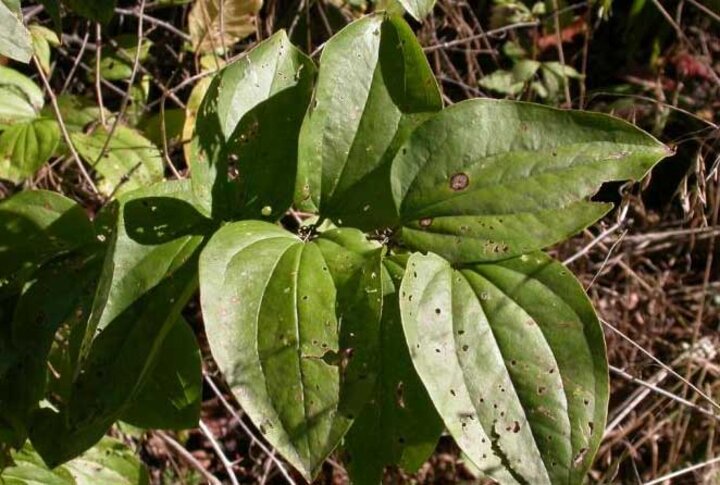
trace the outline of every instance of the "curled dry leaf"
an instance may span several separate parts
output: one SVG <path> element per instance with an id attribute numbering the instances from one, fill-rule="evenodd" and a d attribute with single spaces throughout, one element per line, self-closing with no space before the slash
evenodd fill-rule
<path id="1" fill-rule="evenodd" d="M 197 0 L 194 5 L 189 15 L 189 29 L 193 47 L 196 52 L 206 53 L 216 51 L 222 51 L 226 49 L 255 32 L 256 15 L 262 7 L 262 0 Z"/>

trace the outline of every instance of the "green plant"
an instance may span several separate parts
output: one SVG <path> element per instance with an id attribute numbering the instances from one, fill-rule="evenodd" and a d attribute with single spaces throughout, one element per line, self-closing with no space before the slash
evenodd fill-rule
<path id="1" fill-rule="evenodd" d="M 0 205 L 0 443 L 20 449 L 28 437 L 47 465 L 58 466 L 94 446 L 117 420 L 148 428 L 187 428 L 197 424 L 201 390 L 199 347 L 180 314 L 199 287 L 205 329 L 212 353 L 235 397 L 269 443 L 310 482 L 330 453 L 341 444 L 354 482 L 377 483 L 386 464 L 415 469 L 431 454 L 444 427 L 481 472 L 503 483 L 580 483 L 589 469 L 603 433 L 608 397 L 607 364 L 601 327 L 582 287 L 562 265 L 540 251 L 598 221 L 612 206 L 588 200 L 605 181 L 640 179 L 670 150 L 631 124 L 608 116 L 508 101 L 470 100 L 444 109 L 439 89 L 411 28 L 398 16 L 379 13 L 361 18 L 334 36 L 324 47 L 319 69 L 280 32 L 219 72 L 206 90 L 189 150 L 193 179 L 146 185 L 159 177 L 156 169 L 123 192 L 116 180 L 105 192 L 117 196 L 92 222 L 73 201 L 48 191 L 21 192 Z M 315 216 L 298 223 L 277 224 L 291 207 Z M 82 154 L 88 160 L 101 159 L 102 145 Z M 131 163 L 152 168 L 152 156 Z M 97 170 L 112 182 L 113 172 Z"/>

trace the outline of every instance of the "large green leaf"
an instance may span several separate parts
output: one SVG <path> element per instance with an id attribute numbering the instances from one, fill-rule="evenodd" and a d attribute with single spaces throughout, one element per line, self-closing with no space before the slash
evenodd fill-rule
<path id="1" fill-rule="evenodd" d="M 431 13 L 433 8 L 435 4 L 435 0 L 398 0 L 409 14 L 410 13 L 416 20 L 421 21 L 428 15 Z"/>
<path id="2" fill-rule="evenodd" d="M 395 224 L 397 216 L 389 185 L 390 163 L 398 148 L 412 130 L 432 112 L 441 110 L 442 103 L 438 88 L 423 52 L 411 29 L 401 18 L 376 14 L 365 17 L 353 23 L 334 36 L 324 47 L 314 100 L 303 125 L 300 140 L 299 170 L 296 191 L 296 204 L 304 208 L 318 207 L 322 214 L 345 224 L 364 229 Z"/>
<path id="3" fill-rule="evenodd" d="M 102 259 L 92 251 L 85 255 L 78 255 L 45 265 L 33 276 L 33 280 L 27 284 L 17 302 L 11 326 L 6 336 L 8 348 L 3 351 L 12 355 L 11 363 L 6 363 L 0 374 L 0 420 L 10 424 L 15 431 L 16 436 L 22 439 L 26 436 L 31 415 L 45 396 L 48 368 L 47 359 L 57 331 L 63 323 L 73 318 L 81 305 L 82 300 L 92 295 Z"/>
<path id="4" fill-rule="evenodd" d="M 20 62 L 28 63 L 33 53 L 32 45 L 30 34 L 23 24 L 22 17 L 22 13 L 19 2 L 15 2 L 10 0 L 0 0 L 0 55 L 5 56 Z"/>
<path id="5" fill-rule="evenodd" d="M 97 187 L 106 195 L 120 195 L 150 185 L 163 179 L 163 160 L 158 148 L 136 131 L 128 127 L 118 125 L 104 153 L 103 152 L 108 136 L 108 131 L 98 126 L 92 134 L 79 133 L 71 133 L 71 138 L 80 156 L 100 174 L 101 179 Z"/>
<path id="6" fill-rule="evenodd" d="M 481 99 L 460 103 L 436 115 L 417 129 L 402 148 L 393 162 L 391 177 L 394 197 L 399 208 L 402 226 L 400 237 L 405 244 L 414 249 L 434 251 L 453 262 L 475 262 L 501 260 L 540 249 L 571 236 L 601 218 L 611 206 L 585 201 L 606 181 L 642 178 L 660 159 L 670 155 L 669 149 L 647 134 L 626 122 L 603 114 L 561 110 L 527 103 Z"/>
<path id="7" fill-rule="evenodd" d="M 197 285 L 197 258 L 205 229 L 204 220 L 198 215 L 199 225 L 188 224 L 186 219 L 193 217 L 186 207 L 192 205 L 189 183 L 177 181 L 160 184 L 128 194 L 120 199 L 116 212 L 117 226 L 107 253 L 80 353 L 81 361 L 68 401 L 59 407 L 58 414 L 48 409 L 37 415 L 29 436 L 47 464 L 56 465 L 76 456 L 92 446 L 123 413 L 142 389 L 156 364 L 165 340 Z M 146 209 L 140 212 L 132 209 L 136 204 Z M 132 214 L 140 213 L 140 220 L 133 220 Z"/>
<path id="8" fill-rule="evenodd" d="M 135 426 L 148 429 L 184 429 L 197 427 L 202 399 L 202 363 L 200 349 L 191 327 L 183 318 L 179 318 L 163 342 L 153 369 L 131 405 L 124 413 L 121 419 Z"/>
<path id="9" fill-rule="evenodd" d="M 57 193 L 40 191 L 24 191 L 0 203 L 0 292 L 22 283 L 23 277 L 44 262 L 56 256 L 95 242 L 95 231 L 82 208 L 73 201 Z"/>
<path id="10" fill-rule="evenodd" d="M 0 474 L 0 482 L 6 485 L 94 485 L 98 484 L 109 485 L 146 485 L 150 482 L 147 470 L 134 453 L 123 443 L 115 439 L 106 437 L 94 447 L 76 459 L 61 467 L 51 470 L 44 464 L 39 456 L 31 446 L 27 445 L 21 450 L 12 454 L 15 465 L 4 470 Z"/>
<path id="11" fill-rule="evenodd" d="M 97 21 L 103 23 L 108 23 L 111 19 L 113 17 L 116 4 L 116 0 L 94 0 L 90 1 L 84 0 L 61 0 L 65 5 L 74 12 L 90 20 Z"/>
<path id="12" fill-rule="evenodd" d="M 341 335 L 338 320 L 345 317 L 343 308 L 367 315 L 371 313 L 365 308 L 357 308 L 364 302 L 370 308 L 379 309 L 379 275 L 369 268 L 379 265 L 378 251 L 370 251 L 376 258 L 359 265 L 351 253 L 344 263 L 338 256 L 340 246 L 327 245 L 322 251 L 317 243 L 307 243 L 277 226 L 260 221 L 244 221 L 227 225 L 215 234 L 203 252 L 200 261 L 201 300 L 208 339 L 214 356 L 236 398 L 269 442 L 310 482 L 345 433 L 357 412 L 367 388 L 362 380 L 371 378 L 369 368 L 364 378 L 361 371 L 369 353 L 360 340 L 366 337 L 348 330 Z M 360 364 L 353 365 L 354 350 L 349 341 L 357 340 Z M 339 267 L 348 263 L 349 277 Z M 353 326 L 359 323 L 348 313 Z M 332 272 L 339 283 L 337 290 Z"/>
<path id="13" fill-rule="evenodd" d="M 259 219 L 277 219 L 291 205 L 294 187 L 293 177 L 297 164 L 297 141 L 302 120 L 310 99 L 315 69 L 311 60 L 290 43 L 285 32 L 281 31 L 254 48 L 242 59 L 224 68 L 214 79 L 208 90 L 198 114 L 193 151 L 190 161 L 193 173 L 193 190 L 207 211 L 221 217 L 232 214 Z M 235 162 L 239 173 L 238 180 L 231 182 L 228 178 L 228 171 Z"/>
<path id="14" fill-rule="evenodd" d="M 336 357 L 347 359 L 347 363 L 343 365 L 341 396 L 341 409 L 351 417 L 357 416 L 372 395 L 379 370 L 380 328 L 383 289 L 382 264 L 385 250 L 377 243 L 368 241 L 360 230 L 344 228 L 331 230 L 323 233 L 314 241 L 322 254 L 337 290 L 337 314 L 340 325 L 340 345 L 341 353 L 347 353 Z"/>
<path id="15" fill-rule="evenodd" d="M 58 125 L 54 120 L 46 119 L 37 119 L 31 121 L 14 124 L 0 134 L 0 179 L 5 179 L 18 183 L 31 176 L 54 154 L 60 140 L 60 131 Z"/>
<path id="16" fill-rule="evenodd" d="M 416 471 L 431 455 L 444 428 L 443 424 L 415 371 L 408 350 L 401 324 L 397 291 L 405 268 L 395 260 L 387 259 L 385 263 L 384 280 L 384 297 L 378 360 L 379 376 L 374 395 L 355 421 L 345 440 L 345 448 L 348 454 L 348 469 L 352 482 L 358 485 L 368 484 L 373 485 L 380 483 L 385 465 L 398 465 L 410 473 Z"/>
<path id="17" fill-rule="evenodd" d="M 404 330 L 415 367 L 448 429 L 460 447 L 483 472 L 502 483 L 581 483 L 594 457 L 603 433 L 608 403 L 608 369 L 602 332 L 597 317 L 581 286 L 563 266 L 544 255 L 536 253 L 494 264 L 477 265 L 457 270 L 439 256 L 415 254 L 410 258 L 401 288 L 400 306 Z"/>
<path id="18" fill-rule="evenodd" d="M 5 125 L 10 125 L 19 121 L 30 120 L 36 117 L 44 105 L 44 96 L 41 90 L 32 80 L 21 73 L 10 68 L 0 65 L 0 126 Z"/>

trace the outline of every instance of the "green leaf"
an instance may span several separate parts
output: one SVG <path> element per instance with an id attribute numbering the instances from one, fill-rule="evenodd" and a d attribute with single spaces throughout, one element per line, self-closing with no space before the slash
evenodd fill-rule
<path id="1" fill-rule="evenodd" d="M 352 229 L 336 229 L 322 233 L 314 242 L 322 254 L 337 290 L 337 313 L 340 324 L 340 355 L 335 356 L 339 359 L 347 358 L 347 362 L 342 364 L 341 399 L 340 407 L 345 414 L 352 418 L 358 415 L 374 391 L 377 376 L 380 371 L 379 363 L 380 339 L 380 321 L 382 312 L 383 292 L 382 261 L 386 250 L 376 243 L 368 241 L 360 230 Z"/>
<path id="2" fill-rule="evenodd" d="M 108 130 L 98 126 L 92 134 L 78 133 L 71 133 L 71 138 L 80 156 L 102 176 L 97 188 L 106 195 L 121 195 L 140 188 L 148 186 L 163 179 L 164 174 L 162 157 L 157 147 L 133 129 L 124 126 L 118 125 L 102 157 L 101 153 L 108 137 Z"/>
<path id="3" fill-rule="evenodd" d="M 94 444 L 131 405 L 153 370 L 164 341 L 197 286 L 197 258 L 203 237 L 181 220 L 188 213 L 183 208 L 177 211 L 169 210 L 169 206 L 183 207 L 192 203 L 189 182 L 165 182 L 121 197 L 116 207 L 116 231 L 109 246 L 80 352 L 82 365 L 73 384 L 69 400 L 59 407 L 59 414 L 46 409 L 36 417 L 29 436 L 47 464 L 56 465 L 75 457 Z M 147 204 L 143 221 L 130 222 L 127 209 L 132 203 Z M 166 231 L 178 222 L 184 230 L 165 243 Z M 143 227 L 144 242 L 135 241 L 131 236 Z M 150 244 L 154 237 L 144 233 L 151 230 L 158 232 L 158 244 Z M 156 209 L 161 204 L 167 204 L 163 209 Z"/>
<path id="4" fill-rule="evenodd" d="M 61 0 L 72 11 L 90 20 L 96 21 L 105 24 L 107 24 L 113 17 L 116 4 L 116 0 L 94 0 L 90 1 L 84 0 Z"/>
<path id="5" fill-rule="evenodd" d="M 200 109 L 196 126 L 197 134 L 191 159 L 193 188 L 196 195 L 208 212 L 220 217 L 232 214 L 259 219 L 275 220 L 287 210 L 292 201 L 294 185 L 292 176 L 277 177 L 279 173 L 294 174 L 297 166 L 297 141 L 301 123 L 310 99 L 315 68 L 311 60 L 290 43 L 285 32 L 280 31 L 251 50 L 245 57 L 223 69 L 214 79 L 208 90 Z M 240 178 L 234 182 L 228 181 L 228 173 L 231 163 L 236 163 Z"/>
<path id="6" fill-rule="evenodd" d="M 460 103 L 436 115 L 417 129 L 402 148 L 393 162 L 391 175 L 393 194 L 399 209 L 402 226 L 400 237 L 409 248 L 436 252 L 452 262 L 476 262 L 506 259 L 551 245 L 580 231 L 604 215 L 611 206 L 587 201 L 605 181 L 640 179 L 661 159 L 671 154 L 670 150 L 646 133 L 626 122 L 603 114 L 561 110 L 527 103 L 481 99 Z"/>
<path id="7" fill-rule="evenodd" d="M 494 264 L 475 265 L 458 271 L 439 256 L 415 254 L 410 258 L 401 288 L 400 306 L 404 331 L 415 367 L 448 429 L 462 450 L 488 476 L 503 483 L 581 483 L 595 455 L 604 430 L 608 401 L 608 370 L 602 331 L 594 311 L 581 286 L 562 265 L 541 254 L 528 255 Z"/>
<path id="8" fill-rule="evenodd" d="M 355 421 L 345 440 L 345 448 L 349 456 L 347 462 L 352 484 L 380 484 L 385 466 L 398 465 L 410 473 L 415 472 L 432 454 L 443 430 L 444 426 L 414 369 L 403 333 L 399 309 L 397 291 L 405 268 L 393 260 L 385 259 L 383 276 L 385 289 L 378 360 L 379 376 L 374 395 Z"/>
<path id="9" fill-rule="evenodd" d="M 76 459 L 61 467 L 51 470 L 44 464 L 39 456 L 29 444 L 19 451 L 11 455 L 16 464 L 0 473 L 0 482 L 6 485 L 32 485 L 36 484 L 51 485 L 92 485 L 101 483 L 105 485 L 147 485 L 149 481 L 148 473 L 144 466 L 134 453 L 122 442 L 106 436 L 94 447 Z"/>
<path id="10" fill-rule="evenodd" d="M 87 255 L 78 255 L 45 265 L 33 277 L 32 281 L 27 284 L 17 302 L 9 334 L 10 348 L 5 350 L 13 356 L 12 364 L 4 367 L 5 371 L 0 373 L 0 421 L 10 422 L 18 436 L 26 437 L 31 415 L 45 396 L 48 370 L 48 355 L 58 330 L 65 322 L 74 318 L 82 303 L 94 290 L 102 259 L 92 252 Z"/>
<path id="11" fill-rule="evenodd" d="M 14 124 L 0 134 L 0 179 L 5 179 L 17 184 L 31 176 L 54 155 L 60 140 L 60 131 L 58 125 L 54 120 L 46 119 L 37 119 L 31 121 Z"/>
<path id="12" fill-rule="evenodd" d="M 316 244 L 303 242 L 292 234 L 272 224 L 256 221 L 243 221 L 226 225 L 215 234 L 202 253 L 200 261 L 201 300 L 206 330 L 213 355 L 232 391 L 242 407 L 272 446 L 310 481 L 315 477 L 326 457 L 331 453 L 347 430 L 353 418 L 341 406 L 341 386 L 348 355 L 342 348 L 336 306 L 338 294 L 326 260 Z"/>
<path id="13" fill-rule="evenodd" d="M 57 46 L 61 43 L 57 34 L 51 30 L 41 25 L 35 24 L 28 27 L 31 35 L 34 54 L 46 74 L 50 74 L 50 65 L 51 55 L 50 46 Z"/>
<path id="14" fill-rule="evenodd" d="M 411 29 L 401 18 L 369 15 L 351 24 L 333 37 L 324 47 L 314 100 L 304 122 L 300 138 L 299 168 L 295 199 L 298 206 L 307 209 L 318 207 L 322 215 L 351 226 L 368 229 L 391 225 L 397 221 L 397 213 L 391 198 L 389 183 L 390 163 L 398 148 L 412 130 L 432 112 L 442 109 L 440 93 L 424 54 Z"/>
<path id="15" fill-rule="evenodd" d="M 198 427 L 202 397 L 202 365 L 200 349 L 192 329 L 182 317 L 175 322 L 163 343 L 156 360 L 155 366 L 141 389 L 129 408 L 124 413 L 121 419 L 135 426 L 147 429 L 185 429 Z"/>
<path id="16" fill-rule="evenodd" d="M 100 72 L 102 77 L 112 81 L 125 80 L 131 77 L 135 58 L 138 54 L 138 40 L 137 35 L 131 34 L 125 34 L 119 36 L 114 39 L 118 46 L 108 50 L 103 50 L 103 56 L 100 63 Z M 152 42 L 148 39 L 143 38 L 140 47 L 140 54 L 138 58 L 140 62 L 146 61 L 149 55 Z"/>
<path id="17" fill-rule="evenodd" d="M 0 65 L 0 125 L 9 125 L 20 121 L 34 119 L 38 115 L 44 104 L 44 97 L 42 92 L 38 86 L 29 78 L 15 70 Z"/>
<path id="18" fill-rule="evenodd" d="M 524 59 L 517 62 L 511 71 L 499 69 L 481 79 L 479 83 L 481 87 L 504 94 L 511 95 L 515 95 L 521 93 L 527 84 L 535 75 L 542 64 L 537 61 Z"/>
<path id="19" fill-rule="evenodd" d="M 435 0 L 399 0 L 399 1 L 408 13 L 414 17 L 417 21 L 421 21 L 432 12 L 433 8 L 435 4 Z"/>
<path id="20" fill-rule="evenodd" d="M 9 0 L 0 0 L 0 55 L 5 56 L 20 62 L 27 63 L 30 61 L 33 52 L 30 34 L 23 24 L 22 16 L 22 12 L 19 7 L 19 2 L 12 2 Z"/>
<path id="21" fill-rule="evenodd" d="M 21 274 L 26 275 L 45 261 L 78 248 L 95 242 L 95 235 L 93 227 L 83 209 L 73 201 L 59 194 L 52 192 L 39 190 L 37 191 L 24 191 L 0 203 L 0 291 L 4 291 L 9 287 L 14 287 L 23 282 Z"/>
<path id="22" fill-rule="evenodd" d="M 179 109 L 166 109 L 164 112 L 164 121 L 162 112 L 145 117 L 140 122 L 138 127 L 148 139 L 158 147 L 163 147 L 164 141 L 164 137 L 169 145 L 182 141 L 182 133 L 186 118 L 185 110 Z M 163 135 L 163 123 L 165 132 Z"/>
<path id="23" fill-rule="evenodd" d="M 99 122 L 101 118 L 100 113 L 100 108 L 93 102 L 86 98 L 67 94 L 61 94 L 57 99 L 60 113 L 69 132 L 84 132 L 93 124 Z M 46 106 L 42 111 L 41 116 L 49 118 L 54 118 L 55 114 L 51 106 Z M 107 116 L 111 116 L 110 112 L 106 112 Z"/>

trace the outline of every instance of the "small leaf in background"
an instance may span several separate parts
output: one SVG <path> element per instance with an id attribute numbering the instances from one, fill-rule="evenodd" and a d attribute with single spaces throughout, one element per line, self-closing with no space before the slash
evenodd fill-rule
<path id="1" fill-rule="evenodd" d="M 102 151 L 108 137 L 108 131 L 98 126 L 92 134 L 78 133 L 72 133 L 71 138 L 79 154 L 101 177 L 98 186 L 99 190 L 106 195 L 120 195 L 139 188 L 148 186 L 163 179 L 164 173 L 162 157 L 157 147 L 133 129 L 122 125 L 118 125 L 104 153 Z"/>
<path id="2" fill-rule="evenodd" d="M 196 0 L 188 16 L 189 31 L 191 36 L 193 49 L 197 52 L 204 53 L 211 52 L 222 53 L 224 49 L 228 49 L 241 40 L 256 32 L 256 16 L 263 4 L 263 0 Z M 221 28 L 220 2 L 222 2 L 223 17 L 224 23 Z"/>
<path id="3" fill-rule="evenodd" d="M 135 453 L 119 440 L 109 437 L 105 437 L 94 447 L 76 459 L 60 467 L 53 469 L 47 467 L 31 445 L 27 444 L 22 450 L 12 453 L 12 458 L 16 464 L 0 472 L 0 482 L 6 485 L 31 485 L 35 484 L 54 485 L 148 485 L 149 481 L 148 472 Z"/>
<path id="4" fill-rule="evenodd" d="M 408 13 L 414 17 L 417 21 L 421 21 L 432 12 L 436 0 L 399 0 L 399 1 Z"/>
<path id="5" fill-rule="evenodd" d="M 200 80 L 193 88 L 186 104 L 185 120 L 182 130 L 183 153 L 187 165 L 190 166 L 192 162 L 193 148 L 191 141 L 195 137 L 197 117 L 203 100 L 212 81 L 212 77 L 205 77 Z"/>
<path id="6" fill-rule="evenodd" d="M 502 483 L 581 483 L 591 464 L 603 435 L 608 405 L 609 383 L 602 328 L 582 287 L 563 265 L 542 254 L 527 255 L 495 264 L 476 265 L 455 271 L 448 262 L 433 254 L 410 256 L 401 287 L 400 306 L 403 326 L 414 365 L 448 430 L 465 454 L 488 476 Z"/>
<path id="7" fill-rule="evenodd" d="M 605 181 L 639 180 L 660 160 L 671 154 L 669 149 L 651 136 L 625 121 L 599 113 L 565 111 L 539 105 L 500 100 L 476 99 L 457 104 L 435 115 L 414 131 L 393 162 L 392 171 L 393 191 L 400 212 L 402 241 L 413 249 L 436 252 L 452 262 L 476 262 L 501 260 L 547 247 L 580 231 L 602 217 L 612 206 L 588 201 Z"/>
<path id="8" fill-rule="evenodd" d="M 16 0 L 0 0 L 0 55 L 25 63 L 30 61 L 33 51 L 32 43 L 30 34 L 23 24 L 22 11 L 20 7 L 20 2 Z"/>
<path id="9" fill-rule="evenodd" d="M 0 179 L 5 179 L 17 184 L 34 175 L 37 170 L 53 156 L 60 140 L 60 131 L 56 120 L 40 119 L 29 121 L 12 125 L 0 134 Z"/>
<path id="10" fill-rule="evenodd" d="M 73 132 L 82 132 L 89 131 L 93 123 L 99 123 L 101 118 L 100 113 L 100 109 L 97 104 L 90 100 L 85 98 L 68 94 L 61 94 L 57 99 L 61 115 L 68 131 Z M 51 106 L 46 106 L 42 111 L 41 115 L 50 118 L 54 118 L 55 114 Z M 109 118 L 111 114 L 106 110 L 106 114 Z"/>
<path id="11" fill-rule="evenodd" d="M 23 74 L 10 68 L 0 65 L 0 129 L 4 125 L 9 125 L 18 121 L 35 119 L 44 105 L 44 96 L 42 90 L 29 78 Z"/>
<path id="12" fill-rule="evenodd" d="M 186 113 L 181 109 L 176 108 L 164 110 L 164 120 L 161 112 L 142 118 L 138 124 L 138 128 L 143 134 L 149 140 L 158 147 L 164 147 L 164 137 L 169 145 L 176 144 L 182 140 L 182 134 L 184 126 L 186 122 Z M 164 124 L 165 133 L 163 133 L 163 126 Z"/>
<path id="13" fill-rule="evenodd" d="M 51 53 L 50 48 L 51 46 L 55 47 L 59 46 L 60 41 L 56 33 L 49 29 L 40 25 L 35 24 L 28 27 L 31 34 L 34 53 L 43 69 L 46 74 L 50 74 L 50 67 Z"/>
<path id="14" fill-rule="evenodd" d="M 102 77 L 112 81 L 125 80 L 131 78 L 133 64 L 138 52 L 138 39 L 136 35 L 130 34 L 126 34 L 118 36 L 114 39 L 118 47 L 102 50 L 103 56 L 100 63 L 100 72 Z M 143 38 L 140 48 L 139 62 L 147 61 L 153 42 L 146 38 Z"/>
<path id="15" fill-rule="evenodd" d="M 90 20 L 96 21 L 101 23 L 106 24 L 112 19 L 116 5 L 116 0 L 62 0 L 63 3 L 72 11 Z"/>
<path id="16" fill-rule="evenodd" d="M 523 90 L 528 82 L 533 78 L 540 67 L 540 62 L 529 60 L 520 60 L 514 66 L 512 70 L 504 70 L 500 69 L 482 78 L 479 82 L 481 87 L 497 92 L 508 95 L 517 95 Z"/>

